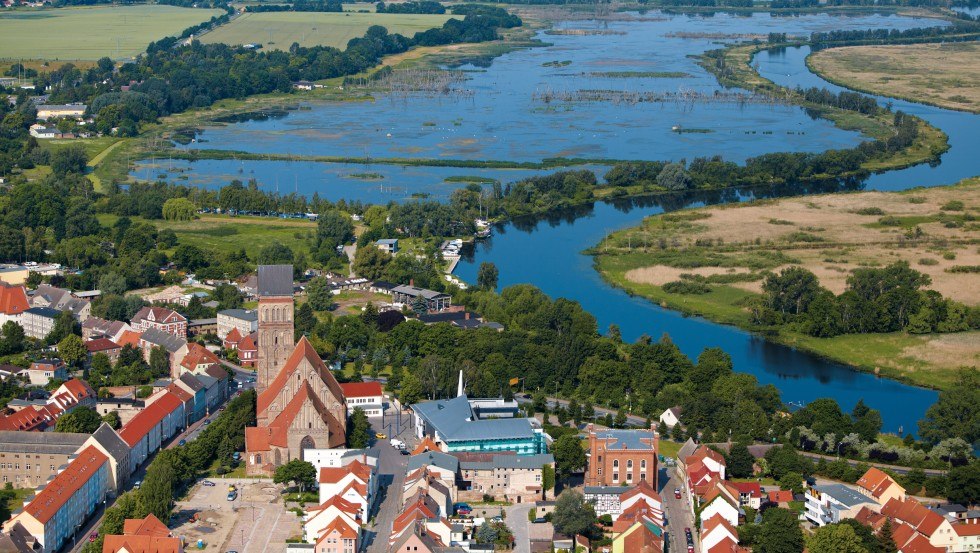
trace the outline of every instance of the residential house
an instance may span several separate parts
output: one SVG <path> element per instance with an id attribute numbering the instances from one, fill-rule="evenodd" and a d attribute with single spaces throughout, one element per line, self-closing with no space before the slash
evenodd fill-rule
<path id="1" fill-rule="evenodd" d="M 85 104 L 76 103 L 78 104 L 65 104 L 61 105 L 51 104 L 43 104 L 37 106 L 37 120 L 44 121 L 50 119 L 68 117 L 68 118 L 81 119 L 85 114 L 87 107 Z"/>
<path id="2" fill-rule="evenodd" d="M 39 284 L 29 300 L 32 307 L 48 307 L 60 311 L 69 311 L 78 322 L 82 323 L 90 318 L 91 308 L 91 304 L 89 300 L 77 297 L 68 290 L 56 287 L 46 284 Z"/>
<path id="3" fill-rule="evenodd" d="M 59 359 L 44 359 L 33 362 L 22 374 L 25 373 L 31 385 L 38 386 L 44 386 L 53 380 L 68 380 L 69 374 L 66 365 Z"/>
<path id="4" fill-rule="evenodd" d="M 896 545 L 898 553 L 947 553 L 949 549 L 942 547 L 936 546 L 930 543 L 929 539 L 907 524 L 897 523 L 892 527 L 892 538 Z"/>
<path id="5" fill-rule="evenodd" d="M 21 324 L 21 318 L 23 313 L 30 308 L 25 289 L 23 286 L 9 284 L 5 281 L 0 281 L 0 327 L 8 321 L 12 321 Z"/>
<path id="6" fill-rule="evenodd" d="M 738 491 L 739 497 L 738 497 L 740 505 L 750 507 L 757 510 L 761 507 L 763 494 L 759 482 L 730 482 L 729 484 Z"/>
<path id="7" fill-rule="evenodd" d="M 837 523 L 842 520 L 855 517 L 862 507 L 866 506 L 874 510 L 879 508 L 877 502 L 852 488 L 839 484 L 814 485 L 807 489 L 805 493 L 806 502 L 804 515 L 812 523 L 817 526 L 823 526 L 828 524 Z M 940 515 L 935 515 L 941 519 Z"/>
<path id="8" fill-rule="evenodd" d="M 95 432 L 89 436 L 82 448 L 94 447 L 107 456 L 110 469 L 109 473 L 110 479 L 109 486 L 112 491 L 118 495 L 125 490 L 131 476 L 130 447 L 107 423 L 103 422 Z"/>
<path id="9" fill-rule="evenodd" d="M 680 422 L 680 417 L 683 409 L 679 406 L 675 406 L 664 411 L 659 417 L 659 421 L 667 426 L 667 427 L 672 428 Z"/>
<path id="10" fill-rule="evenodd" d="M 207 390 L 200 380 L 195 375 L 188 373 L 182 373 L 180 377 L 174 380 L 170 386 L 177 387 L 194 398 L 193 405 L 193 412 L 187 416 L 188 420 L 192 422 L 199 420 L 205 417 L 208 411 Z"/>
<path id="11" fill-rule="evenodd" d="M 69 462 L 90 435 L 79 433 L 46 432 L 0 431 L 0 487 L 9 483 L 15 488 L 37 488 L 57 474 L 58 469 Z"/>
<path id="12" fill-rule="evenodd" d="M 459 460 L 454 456 L 438 451 L 425 451 L 423 452 L 413 453 L 409 460 L 406 470 L 407 474 L 422 468 L 427 468 L 430 472 L 437 473 L 440 479 L 447 482 L 455 482 L 456 478 L 459 473 Z"/>
<path id="13" fill-rule="evenodd" d="M 8 414 L 4 414 L 0 413 L 0 431 L 39 432 L 43 432 L 53 427 L 55 423 L 57 416 L 48 406 L 36 406 L 32 405 Z"/>
<path id="14" fill-rule="evenodd" d="M 196 374 L 202 374 L 210 367 L 216 365 L 220 365 L 220 359 L 212 352 L 203 346 L 197 343 L 192 342 L 187 344 L 188 351 L 181 361 L 180 364 L 182 371 L 190 372 Z"/>
<path id="15" fill-rule="evenodd" d="M 211 334 L 216 334 L 217 329 L 216 318 L 205 318 L 203 319 L 192 319 L 188 322 L 187 329 L 188 336 L 195 336 Z"/>
<path id="16" fill-rule="evenodd" d="M 941 515 L 927 508 L 917 501 L 911 498 L 901 499 L 893 498 L 883 505 L 880 510 L 882 514 L 895 521 L 903 523 L 925 538 L 931 546 L 948 550 L 957 542 L 958 538 L 951 522 Z"/>
<path id="17" fill-rule="evenodd" d="M 659 438 L 654 428 L 647 430 L 633 430 L 599 429 L 590 424 L 586 430 L 589 442 L 589 460 L 585 483 L 589 486 L 603 486 L 621 484 L 631 485 L 647 479 L 656 489 L 658 480 L 658 445 Z"/>
<path id="18" fill-rule="evenodd" d="M 375 242 L 376 247 L 380 250 L 391 255 L 397 254 L 398 248 L 398 239 L 380 239 Z"/>
<path id="19" fill-rule="evenodd" d="M 662 528 L 651 521 L 645 519 L 637 522 L 614 538 L 612 544 L 612 553 L 664 553 L 664 533 Z"/>
<path id="20" fill-rule="evenodd" d="M 794 500 L 792 490 L 776 490 L 768 492 L 768 501 L 771 503 L 783 508 L 788 508 L 790 502 Z"/>
<path id="21" fill-rule="evenodd" d="M 969 552 L 980 551 L 980 524 L 959 524 L 952 526 L 956 535 L 956 541 L 952 547 L 952 551 L 959 552 Z"/>
<path id="22" fill-rule="evenodd" d="M 403 498 L 408 498 L 403 503 L 409 502 L 420 495 L 424 495 L 433 499 L 438 506 L 438 516 L 443 517 L 451 516 L 453 512 L 453 505 L 456 501 L 456 489 L 452 482 L 446 482 L 440 479 L 438 475 L 425 469 L 420 469 L 407 475 L 402 487 L 401 493 Z"/>
<path id="23" fill-rule="evenodd" d="M 166 332 L 155 327 L 142 331 L 139 341 L 139 346 L 142 351 L 147 362 L 149 362 L 151 357 L 151 353 L 154 348 L 162 348 L 167 354 L 172 378 L 178 378 L 181 372 L 181 364 L 189 349 L 186 340 L 176 335 Z"/>
<path id="24" fill-rule="evenodd" d="M 111 362 L 115 363 L 117 361 L 122 348 L 120 345 L 107 338 L 102 337 L 87 341 L 85 345 L 88 351 L 90 357 L 100 353 L 105 354 Z"/>
<path id="25" fill-rule="evenodd" d="M 234 309 L 228 309 L 217 312 L 217 334 L 220 339 L 225 339 L 232 330 L 237 330 L 239 338 L 252 334 L 258 330 L 258 313 L 256 310 Z"/>
<path id="26" fill-rule="evenodd" d="M 739 499 L 739 491 L 726 482 L 716 482 L 713 486 L 699 501 L 699 511 L 703 527 L 705 521 L 715 516 L 720 516 L 733 527 L 738 527 L 740 516 L 744 517 L 744 512 L 740 510 Z"/>
<path id="27" fill-rule="evenodd" d="M 348 412 L 352 412 L 354 408 L 361 408 L 368 417 L 379 417 L 383 415 L 384 407 L 384 399 L 383 390 L 380 382 L 373 381 L 371 382 L 362 382 L 340 383 L 348 408 Z"/>
<path id="28" fill-rule="evenodd" d="M 362 521 L 359 506 L 349 502 L 338 496 L 334 496 L 317 506 L 306 510 L 304 517 L 304 540 L 309 543 L 316 543 L 322 532 L 335 520 L 339 519 L 343 520 L 352 527 L 358 528 Z"/>
<path id="29" fill-rule="evenodd" d="M 315 553 L 356 553 L 360 549 L 359 540 L 359 528 L 350 524 L 340 517 L 336 518 L 321 531 L 314 550 Z"/>
<path id="30" fill-rule="evenodd" d="M 904 501 L 906 497 L 906 490 L 887 474 L 875 467 L 870 467 L 856 482 L 858 491 L 872 499 L 881 506 L 893 499 Z"/>
<path id="31" fill-rule="evenodd" d="M 25 336 L 40 340 L 45 339 L 52 331 L 61 312 L 55 309 L 44 307 L 33 307 L 26 310 L 21 314 L 20 323 L 24 330 Z"/>
<path id="32" fill-rule="evenodd" d="M 592 504 L 597 516 L 610 515 L 614 521 L 622 511 L 620 500 L 621 495 L 633 488 L 627 486 L 584 486 L 584 500 Z"/>
<path id="33" fill-rule="evenodd" d="M 145 332 L 152 329 L 156 329 L 183 339 L 187 338 L 187 318 L 173 310 L 161 307 L 142 307 L 132 319 L 130 323 L 134 330 L 140 332 Z"/>
<path id="34" fill-rule="evenodd" d="M 23 509 L 3 526 L 8 533 L 18 527 L 34 537 L 41 548 L 40 553 L 54 553 L 69 541 L 74 533 L 105 500 L 109 489 L 110 478 L 108 457 L 96 448 L 91 446 L 80 451 L 76 457 L 26 504 Z"/>
<path id="35" fill-rule="evenodd" d="M 96 409 L 100 416 L 104 416 L 110 412 L 116 412 L 121 422 L 124 426 L 128 422 L 145 407 L 145 400 L 128 397 L 113 397 L 111 398 L 101 398 L 97 399 Z"/>
<path id="36" fill-rule="evenodd" d="M 83 380 L 77 378 L 73 378 L 61 384 L 49 397 L 46 401 L 47 405 L 55 407 L 62 413 L 70 412 L 77 407 L 82 406 L 94 409 L 96 408 L 97 398 L 95 391 Z"/>
<path id="37" fill-rule="evenodd" d="M 258 359 L 257 333 L 253 333 L 241 338 L 241 339 L 233 343 L 230 339 L 233 335 L 237 334 L 237 330 L 233 330 L 226 338 L 224 342 L 226 347 L 237 351 L 239 365 L 244 367 L 253 368 L 256 366 Z M 233 348 L 230 344 L 234 344 Z"/>
<path id="38" fill-rule="evenodd" d="M 334 468 L 330 467 L 324 467 L 320 469 L 318 477 L 319 497 L 321 505 L 332 497 L 340 497 L 352 504 L 359 505 L 359 520 L 366 521 L 376 498 L 379 480 L 373 466 L 359 460 L 355 460 L 343 467 Z"/>
<path id="39" fill-rule="evenodd" d="M 130 330 L 131 332 L 132 328 L 128 323 L 120 321 L 111 321 L 95 317 L 90 317 L 82 323 L 82 338 L 86 341 L 90 341 L 99 338 L 106 338 L 120 344 L 120 339 L 124 331 Z"/>
<path id="40" fill-rule="evenodd" d="M 130 473 L 134 472 L 141 465 L 168 440 L 184 428 L 182 424 L 185 419 L 183 411 L 184 403 L 173 394 L 166 393 L 149 405 L 119 430 L 119 435 L 131 449 L 130 462 Z"/>
<path id="41" fill-rule="evenodd" d="M 661 497 L 654 488 L 652 484 L 645 480 L 641 480 L 637 485 L 629 489 L 621 494 L 619 500 L 621 513 L 626 513 L 632 511 L 636 511 L 633 506 L 643 506 L 642 514 L 662 526 L 666 524 L 664 514 L 664 505 Z M 613 520 L 618 522 L 618 517 L 613 516 Z"/>
<path id="42" fill-rule="evenodd" d="M 707 552 L 726 541 L 732 542 L 736 544 L 740 541 L 736 527 L 722 516 L 717 514 L 705 520 L 702 521 L 701 530 L 699 536 L 702 550 Z"/>
<path id="43" fill-rule="evenodd" d="M 152 514 L 143 519 L 125 519 L 122 535 L 106 535 L 103 542 L 102 553 L 184 553 L 182 538 L 173 535 L 167 526 Z"/>
<path id="44" fill-rule="evenodd" d="M 196 375 L 197 379 L 202 383 L 205 389 L 205 395 L 208 414 L 215 413 L 226 398 L 228 393 L 228 382 L 229 376 L 227 371 L 223 368 L 216 365 L 211 365 L 206 369 L 205 373 Z"/>

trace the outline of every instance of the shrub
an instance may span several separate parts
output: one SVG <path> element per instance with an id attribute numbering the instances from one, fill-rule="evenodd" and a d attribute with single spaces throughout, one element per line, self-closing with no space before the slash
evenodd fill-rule
<path id="1" fill-rule="evenodd" d="M 957 200 L 951 200 L 942 205 L 941 208 L 942 210 L 953 211 L 962 211 L 964 208 L 964 202 Z"/>
<path id="2" fill-rule="evenodd" d="M 886 216 L 879 218 L 878 223 L 884 226 L 901 226 L 901 221 L 898 217 L 892 216 Z"/>
<path id="3" fill-rule="evenodd" d="M 664 284 L 662 288 L 665 292 L 675 294 L 706 294 L 712 291 L 711 290 L 710 286 L 701 282 L 693 281 L 672 281 Z"/>
<path id="4" fill-rule="evenodd" d="M 980 273 L 980 265 L 972 265 L 968 266 L 962 265 L 956 265 L 946 269 L 946 272 L 951 273 Z"/>
<path id="5" fill-rule="evenodd" d="M 942 255 L 945 260 L 953 260 L 957 257 L 955 253 L 950 251 L 945 251 Z"/>
<path id="6" fill-rule="evenodd" d="M 862 208 L 855 211 L 856 214 L 863 215 L 878 215 L 880 216 L 885 214 L 881 208 L 875 207 L 865 207 L 867 208 Z"/>
<path id="7" fill-rule="evenodd" d="M 934 266 L 939 264 L 938 260 L 931 258 L 921 258 L 917 261 L 920 265 L 929 266 Z"/>

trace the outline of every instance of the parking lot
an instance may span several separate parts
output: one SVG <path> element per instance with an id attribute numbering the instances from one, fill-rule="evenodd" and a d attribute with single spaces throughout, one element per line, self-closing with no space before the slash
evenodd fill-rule
<path id="1" fill-rule="evenodd" d="M 172 525 L 176 534 L 184 537 L 189 549 L 196 549 L 198 540 L 203 540 L 205 550 L 226 552 L 251 553 L 282 552 L 285 547 L 286 539 L 302 535 L 302 519 L 292 512 L 286 510 L 280 495 L 280 488 L 269 480 L 216 479 L 209 479 L 216 484 L 212 487 L 198 483 L 186 500 L 178 501 Z M 228 500 L 229 485 L 235 485 L 239 496 L 233 501 Z"/>

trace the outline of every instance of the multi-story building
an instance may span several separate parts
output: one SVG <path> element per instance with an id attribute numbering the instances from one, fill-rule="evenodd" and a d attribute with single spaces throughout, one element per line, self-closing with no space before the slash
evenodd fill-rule
<path id="1" fill-rule="evenodd" d="M 380 382 L 373 381 L 371 382 L 361 382 L 341 383 L 340 385 L 347 403 L 348 411 L 352 412 L 354 408 L 359 408 L 363 410 L 368 417 L 379 417 L 383 415 L 384 405 L 384 401 L 383 390 Z"/>
<path id="2" fill-rule="evenodd" d="M 593 506 L 597 516 L 610 515 L 614 521 L 622 511 L 620 496 L 632 488 L 628 486 L 584 486 L 584 499 Z"/>
<path id="3" fill-rule="evenodd" d="M 82 445 L 89 438 L 89 434 L 73 433 L 9 431 L 0 431 L 0 482 L 0 486 L 10 483 L 14 488 L 36 488 L 56 474 L 60 467 L 67 464 Z"/>
<path id="4" fill-rule="evenodd" d="M 60 312 L 63 311 L 69 311 L 77 321 L 81 323 L 85 321 L 90 317 L 91 305 L 89 300 L 81 298 L 75 296 L 68 290 L 45 284 L 40 284 L 36 289 L 30 298 L 31 307 L 48 307 Z"/>
<path id="5" fill-rule="evenodd" d="M 217 312 L 217 334 L 220 339 L 224 340 L 232 330 L 238 330 L 238 337 L 243 337 L 258 331 L 258 313 L 256 310 L 234 309 L 227 309 Z"/>
<path id="6" fill-rule="evenodd" d="M 187 318 L 173 310 L 161 307 L 142 307 L 132 319 L 130 323 L 134 330 L 141 332 L 154 328 L 186 340 L 187 334 Z"/>
<path id="7" fill-rule="evenodd" d="M 459 495 L 460 499 L 477 501 L 487 494 L 499 500 L 519 503 L 550 499 L 549 495 L 543 487 L 543 476 L 544 466 L 554 467 L 554 457 L 550 454 L 525 455 L 490 453 L 460 453 L 452 454 L 459 459 Z"/>
<path id="8" fill-rule="evenodd" d="M 25 505 L 23 509 L 4 525 L 5 531 L 9 532 L 18 526 L 35 538 L 43 553 L 54 553 L 64 545 L 106 498 L 110 484 L 110 470 L 108 457 L 96 448 L 91 446 L 84 449 L 58 474 Z"/>
<path id="9" fill-rule="evenodd" d="M 585 484 L 591 486 L 632 485 L 646 479 L 656 489 L 658 474 L 657 456 L 659 437 L 654 429 L 646 430 L 630 430 L 596 429 L 592 424 L 587 427 L 589 442 L 589 461 Z"/>
<path id="10" fill-rule="evenodd" d="M 877 504 L 884 505 L 893 499 L 904 501 L 906 497 L 906 490 L 892 478 L 879 469 L 872 467 L 856 482 L 858 492 L 863 494 L 874 500 Z"/>
<path id="11" fill-rule="evenodd" d="M 185 339 L 171 333 L 166 332 L 157 328 L 151 328 L 142 332 L 139 341 L 139 347 L 143 351 L 145 359 L 149 362 L 153 348 L 163 348 L 167 354 L 172 378 L 178 378 L 181 372 L 180 366 L 184 358 L 188 352 L 188 345 Z"/>
<path id="12" fill-rule="evenodd" d="M 914 499 L 910 498 L 901 499 L 893 498 L 880 508 L 880 513 L 892 520 L 896 541 L 901 546 L 898 537 L 898 526 L 911 528 L 910 534 L 917 534 L 933 547 L 948 551 L 957 543 L 958 537 L 953 525 L 947 518 L 929 509 Z M 810 500 L 808 492 L 807 501 L 807 508 L 809 513 Z M 909 536 L 908 541 L 912 540 L 915 536 Z"/>
<path id="13" fill-rule="evenodd" d="M 61 312 L 55 309 L 44 307 L 33 307 L 26 310 L 21 314 L 20 323 L 24 330 L 25 336 L 40 340 L 46 338 L 54 328 L 58 317 Z"/>
<path id="14" fill-rule="evenodd" d="M 183 423 L 185 416 L 183 412 L 184 403 L 173 394 L 168 392 L 148 406 L 128 423 L 120 429 L 119 435 L 131 449 L 130 458 L 130 473 L 135 472 L 140 465 L 164 443 L 184 428 Z"/>
<path id="15" fill-rule="evenodd" d="M 804 515 L 812 523 L 817 526 L 822 526 L 838 523 L 842 520 L 855 517 L 862 507 L 866 506 L 873 510 L 877 510 L 881 507 L 873 500 L 851 488 L 841 484 L 829 484 L 812 486 L 806 490 L 805 497 L 806 501 Z"/>
<path id="16" fill-rule="evenodd" d="M 420 297 L 424 300 L 429 311 L 440 311 L 451 306 L 451 296 L 444 293 L 416 287 L 413 284 L 407 285 L 396 286 L 392 291 L 394 303 L 411 304 Z"/>
<path id="17" fill-rule="evenodd" d="M 12 321 L 20 324 L 22 315 L 30 306 L 24 287 L 19 285 L 11 285 L 4 281 L 0 281 L 0 326 L 8 321 Z"/>

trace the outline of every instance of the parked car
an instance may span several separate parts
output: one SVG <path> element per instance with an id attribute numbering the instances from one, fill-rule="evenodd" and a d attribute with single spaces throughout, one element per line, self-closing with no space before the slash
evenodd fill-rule
<path id="1" fill-rule="evenodd" d="M 178 443 L 179 446 L 183 446 L 187 444 L 186 439 L 181 439 Z"/>
<path id="2" fill-rule="evenodd" d="M 466 503 L 455 503 L 454 506 L 454 510 L 457 514 L 464 515 L 468 515 L 472 512 L 472 508 Z"/>
<path id="3" fill-rule="evenodd" d="M 213 482 L 208 480 L 204 480 L 203 482 L 202 480 L 202 485 L 208 487 L 214 487 L 217 485 Z"/>
<path id="4" fill-rule="evenodd" d="M 376 439 L 381 440 L 387 439 L 387 435 L 379 432 L 380 433 L 376 433 Z"/>
<path id="5" fill-rule="evenodd" d="M 140 489 L 142 482 L 141 480 L 138 480 L 133 483 L 133 488 L 136 489 Z"/>
<path id="6" fill-rule="evenodd" d="M 233 501 L 237 499 L 238 495 L 237 491 L 233 491 L 228 493 L 227 500 L 229 501 Z"/>
<path id="7" fill-rule="evenodd" d="M 402 455 L 407 456 L 412 454 L 407 450 L 405 449 L 400 449 L 399 452 Z"/>
<path id="8" fill-rule="evenodd" d="M 674 491 L 674 495 L 675 499 L 681 499 L 681 492 L 680 488 L 675 488 Z"/>

